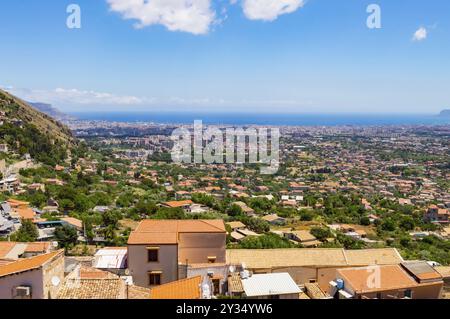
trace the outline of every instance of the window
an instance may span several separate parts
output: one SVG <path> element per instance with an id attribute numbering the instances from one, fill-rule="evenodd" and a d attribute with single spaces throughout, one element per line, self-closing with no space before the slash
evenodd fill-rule
<path id="1" fill-rule="evenodd" d="M 268 299 L 276 300 L 280 299 L 280 296 L 278 295 L 272 295 L 268 297 L 270 298 Z"/>
<path id="2" fill-rule="evenodd" d="M 220 293 L 220 279 L 213 279 L 212 281 L 214 293 L 214 295 L 219 295 Z"/>
<path id="3" fill-rule="evenodd" d="M 149 284 L 150 286 L 161 285 L 161 278 L 162 274 L 159 272 L 152 272 L 154 273 L 149 273 Z"/>
<path id="4" fill-rule="evenodd" d="M 159 260 L 159 249 L 157 248 L 147 248 L 148 258 L 148 262 L 158 262 Z"/>
<path id="5" fill-rule="evenodd" d="M 406 291 L 405 289 L 404 295 L 407 299 L 408 298 L 412 299 L 412 291 L 411 289 L 407 289 Z"/>

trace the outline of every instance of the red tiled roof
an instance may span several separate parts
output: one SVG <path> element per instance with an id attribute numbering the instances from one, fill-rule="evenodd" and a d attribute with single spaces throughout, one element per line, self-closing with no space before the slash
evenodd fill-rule
<path id="1" fill-rule="evenodd" d="M 0 266 L 0 277 L 31 270 L 39 268 L 47 262 L 51 260 L 55 257 L 63 253 L 63 251 L 59 250 L 51 253 L 39 255 L 34 257 L 23 259 L 18 260 L 8 264 Z"/>
<path id="2" fill-rule="evenodd" d="M 178 233 L 224 233 L 226 232 L 223 220 L 143 220 L 138 226 L 135 231 L 131 232 L 128 242 L 128 244 L 176 244 L 178 240 Z"/>
<path id="3" fill-rule="evenodd" d="M 150 299 L 201 299 L 201 292 L 200 287 L 202 280 L 201 276 L 196 277 L 188 278 L 180 280 L 159 286 L 154 288 L 150 290 Z"/>

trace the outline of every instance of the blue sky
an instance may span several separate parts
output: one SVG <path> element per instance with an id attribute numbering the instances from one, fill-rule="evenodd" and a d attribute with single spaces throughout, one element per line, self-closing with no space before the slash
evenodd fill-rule
<path id="1" fill-rule="evenodd" d="M 450 105 L 450 0 L 341 0 L 159 0 L 150 0 L 148 5 L 142 0 L 20 0 L 3 0 L 0 15 L 0 86 L 27 100 L 51 103 L 64 111 L 77 112 L 137 111 L 250 112 L 343 113 L 349 112 L 370 113 L 436 113 Z M 369 29 L 366 25 L 368 14 L 365 9 L 373 2 L 381 7 L 381 29 Z M 81 29 L 68 29 L 66 8 L 73 2 L 81 7 Z M 194 3 L 190 8 L 186 2 Z"/>

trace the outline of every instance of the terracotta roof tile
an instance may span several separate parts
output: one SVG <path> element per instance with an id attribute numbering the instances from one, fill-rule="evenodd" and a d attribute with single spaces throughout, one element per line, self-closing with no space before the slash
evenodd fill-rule
<path id="1" fill-rule="evenodd" d="M 128 244 L 176 244 L 178 240 L 178 233 L 225 233 L 225 226 L 223 220 L 142 220 L 135 231 L 131 232 L 129 237 Z"/>
<path id="2" fill-rule="evenodd" d="M 201 299 L 201 291 L 200 287 L 202 280 L 201 275 L 196 277 L 188 278 L 162 285 L 151 289 L 150 294 L 151 299 Z"/>
<path id="3" fill-rule="evenodd" d="M 176 208 L 186 206 L 191 205 L 194 203 L 190 200 L 185 200 L 181 201 L 172 201 L 163 203 L 163 204 L 172 208 Z"/>
<path id="4" fill-rule="evenodd" d="M 0 258 L 2 258 L 6 257 L 7 254 L 15 247 L 16 243 L 12 242 L 0 242 Z"/>
<path id="5" fill-rule="evenodd" d="M 121 278 L 107 279 L 76 279 L 70 278 L 66 279 L 58 295 L 58 299 L 125 299 L 125 283 Z"/>
<path id="6" fill-rule="evenodd" d="M 368 267 L 350 268 L 341 269 L 337 270 L 339 276 L 345 280 L 346 284 L 351 286 L 357 293 L 365 293 L 370 292 L 392 290 L 409 288 L 417 286 L 419 284 L 411 277 L 398 265 L 386 265 L 375 268 L 379 273 L 379 279 L 377 287 L 371 287 L 370 285 L 373 281 L 370 276 L 373 276 L 373 271 L 370 271 Z"/>
<path id="7" fill-rule="evenodd" d="M 44 254 L 29 258 L 21 259 L 5 265 L 0 266 L 0 277 L 31 270 L 39 268 L 52 259 L 57 256 L 63 254 L 62 250 L 57 251 L 46 254 Z"/>

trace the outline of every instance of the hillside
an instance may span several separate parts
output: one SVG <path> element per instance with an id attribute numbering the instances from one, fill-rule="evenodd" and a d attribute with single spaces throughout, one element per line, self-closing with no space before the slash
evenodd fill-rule
<path id="1" fill-rule="evenodd" d="M 68 128 L 47 115 L 35 109 L 23 101 L 0 89 L 0 119 L 2 123 L 0 126 L 0 143 L 6 143 L 15 152 L 21 155 L 28 153 L 34 158 L 44 163 L 52 165 L 61 161 L 67 157 L 67 150 L 74 146 L 76 142 Z"/>
<path id="2" fill-rule="evenodd" d="M 54 119 L 58 121 L 69 120 L 74 119 L 74 117 L 68 115 L 62 112 L 50 104 L 45 103 L 33 102 L 27 102 L 29 105 L 41 112 L 48 115 Z"/>
<path id="3" fill-rule="evenodd" d="M 442 117 L 450 117 L 450 109 L 446 109 L 446 110 L 441 111 L 439 116 Z"/>

